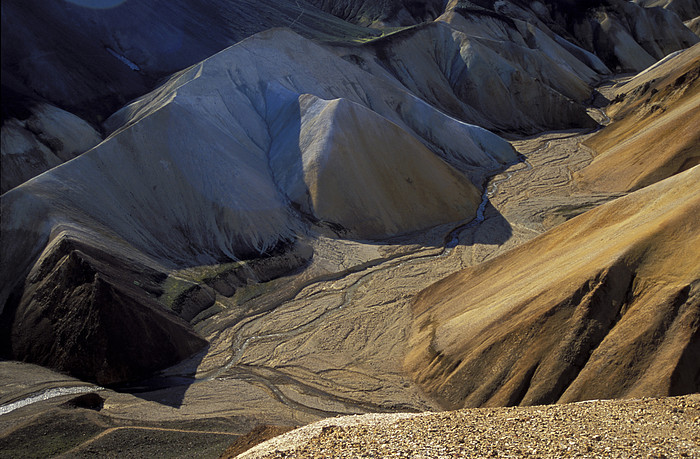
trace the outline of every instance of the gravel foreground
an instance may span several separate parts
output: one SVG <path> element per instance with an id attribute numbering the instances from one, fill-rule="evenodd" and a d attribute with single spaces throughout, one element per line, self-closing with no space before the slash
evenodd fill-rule
<path id="1" fill-rule="evenodd" d="M 525 407 L 466 409 L 452 412 L 409 414 L 374 414 L 326 419 L 269 440 L 238 456 L 242 458 L 373 458 L 396 457 L 429 458 L 478 457 L 526 457 L 555 458 L 566 457 L 663 458 L 700 458 L 700 394 L 679 397 L 580 402 L 572 404 Z"/>

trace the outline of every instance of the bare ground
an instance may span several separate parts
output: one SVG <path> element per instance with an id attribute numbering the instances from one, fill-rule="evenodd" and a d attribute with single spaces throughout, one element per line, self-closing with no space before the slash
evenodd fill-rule
<path id="1" fill-rule="evenodd" d="M 452 412 L 426 413 L 408 417 L 392 415 L 374 415 L 328 419 L 275 438 L 239 456 L 243 458 L 361 458 L 388 457 L 434 458 L 463 457 L 527 457 L 552 458 L 575 457 L 648 458 L 700 458 L 700 394 L 691 396 L 648 399 L 579 402 L 574 404 L 508 408 L 466 409 Z"/>
<path id="2" fill-rule="evenodd" d="M 493 180 L 483 222 L 444 225 L 418 235 L 411 235 L 385 243 L 348 241 L 319 236 L 313 243 L 315 252 L 312 264 L 297 274 L 236 292 L 232 298 L 217 295 L 216 304 L 223 311 L 195 325 L 211 344 L 207 352 L 166 371 L 164 375 L 177 376 L 196 374 L 197 382 L 134 394 L 102 391 L 106 403 L 100 415 L 115 422 L 100 430 L 87 429 L 88 437 L 71 446 L 76 454 L 86 454 L 96 445 L 127 433 L 140 438 L 144 432 L 135 429 L 114 431 L 94 443 L 86 443 L 104 429 L 122 426 L 156 426 L 166 422 L 173 429 L 185 420 L 202 421 L 231 417 L 237 420 L 232 432 L 241 435 L 259 424 L 302 425 L 334 415 L 379 412 L 414 412 L 441 409 L 402 371 L 411 317 L 410 300 L 417 292 L 457 270 L 480 263 L 537 236 L 548 229 L 618 195 L 577 193 L 571 182 L 571 173 L 591 161 L 590 152 L 580 144 L 589 134 L 579 131 L 547 133 L 513 143 L 527 158 L 527 163 L 518 163 Z M 15 382 L 11 393 L 0 393 L 6 401 L 62 384 L 60 375 L 27 384 Z M 23 408 L 0 418 L 0 435 L 12 435 L 7 428 L 37 408 Z M 459 234 L 459 242 L 453 249 L 443 247 L 450 234 Z M 167 434 L 163 442 L 173 442 Z M 153 436 L 151 442 L 163 443 Z"/>

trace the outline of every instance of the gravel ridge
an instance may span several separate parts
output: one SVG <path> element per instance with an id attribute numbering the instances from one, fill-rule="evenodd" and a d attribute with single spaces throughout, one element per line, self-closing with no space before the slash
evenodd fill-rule
<path id="1" fill-rule="evenodd" d="M 528 457 L 553 458 L 568 457 L 659 458 L 700 458 L 700 393 L 687 396 L 617 400 L 594 400 L 569 404 L 521 407 L 463 409 L 459 411 L 412 414 L 372 414 L 331 418 L 308 425 L 262 443 L 237 457 L 242 458 L 371 458 L 394 457 L 427 458 L 476 457 Z"/>

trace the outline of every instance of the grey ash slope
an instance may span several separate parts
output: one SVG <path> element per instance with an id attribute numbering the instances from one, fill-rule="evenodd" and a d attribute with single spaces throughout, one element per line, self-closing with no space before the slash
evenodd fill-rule
<path id="1" fill-rule="evenodd" d="M 635 3 L 622 0 L 594 0 L 583 2 L 571 0 L 545 1 L 520 0 L 510 1 L 477 0 L 473 1 L 451 0 L 446 9 L 466 16 L 475 15 L 489 15 L 523 20 L 544 30 L 558 41 L 569 41 L 596 55 L 613 71 L 640 71 L 672 52 L 698 43 L 698 38 L 687 29 L 675 13 L 661 8 L 643 8 Z"/>
<path id="2" fill-rule="evenodd" d="M 272 27 L 289 26 L 305 36 L 321 40 L 350 40 L 377 35 L 377 32 L 347 23 L 304 2 L 286 1 L 238 1 L 234 2 L 189 0 L 139 2 L 112 2 L 113 8 L 92 8 L 65 0 L 53 2 L 10 0 L 2 3 L 2 147 L 2 193 L 43 172 L 91 148 L 103 138 L 102 121 L 130 100 L 155 88 L 161 80 L 253 34 Z"/>
<path id="3" fill-rule="evenodd" d="M 4 326 L 12 330 L 3 354 L 18 359 L 57 363 L 71 347 L 53 347 L 48 355 L 20 345 L 41 329 L 45 341 L 60 329 L 44 330 L 23 319 L 31 308 L 50 316 L 54 305 L 41 294 L 43 284 L 65 289 L 88 288 L 98 292 L 100 278 L 133 302 L 142 302 L 148 311 L 159 285 L 134 287 L 124 266 L 142 266 L 135 271 L 162 273 L 175 267 L 210 264 L 253 257 L 294 240 L 311 222 L 328 221 L 351 237 L 385 237 L 474 216 L 481 195 L 467 177 L 480 183 L 486 171 L 515 160 L 515 153 L 508 143 L 483 129 L 447 117 L 402 88 L 373 77 L 289 30 L 272 30 L 246 40 L 174 76 L 167 84 L 116 113 L 107 124 L 121 127 L 93 150 L 2 195 L 2 226 Z M 76 275 L 62 274 L 61 266 L 73 259 L 84 259 L 87 252 L 90 275 L 75 285 Z M 104 308 L 94 294 L 86 300 L 93 308 Z"/>
<path id="4" fill-rule="evenodd" d="M 373 74 L 400 83 L 412 92 L 441 110 L 457 118 L 500 132 L 526 134 L 548 129 L 563 129 L 575 127 L 595 127 L 595 123 L 587 114 L 583 102 L 591 97 L 593 84 L 609 71 L 595 56 L 590 55 L 591 64 L 586 64 L 543 32 L 522 22 L 505 21 L 488 17 L 468 18 L 450 13 L 439 21 L 410 28 L 360 46 L 336 47 L 336 52 Z M 578 47 L 582 56 L 586 52 Z"/>
<path id="5" fill-rule="evenodd" d="M 523 133 L 592 125 L 580 103 L 590 95 L 589 85 L 611 69 L 641 69 L 670 52 L 698 41 L 669 11 L 644 8 L 614 0 L 573 7 L 565 2 L 477 2 L 451 2 L 446 9 L 441 2 L 420 4 L 398 1 L 371 2 L 351 1 L 337 3 L 296 1 L 270 2 L 203 2 L 199 0 L 180 0 L 173 2 L 123 2 L 110 9 L 87 8 L 68 2 L 9 1 L 2 4 L 2 74 L 3 100 L 19 97 L 26 107 L 36 106 L 32 114 L 15 113 L 3 106 L 3 192 L 93 147 L 105 132 L 100 123 L 123 104 L 155 87 L 162 79 L 246 37 L 271 27 L 288 26 L 305 37 L 348 48 L 341 53 L 348 59 L 360 58 L 367 71 L 397 80 L 421 98 L 458 119 L 498 131 Z M 438 21 L 392 35 L 389 30 L 368 29 L 341 19 L 361 24 L 411 25 L 440 16 Z M 45 120 L 40 126 L 27 120 L 28 116 Z M 69 153 L 56 145 L 72 145 Z M 85 140 L 75 143 L 75 132 Z"/>
<path id="6" fill-rule="evenodd" d="M 199 61 L 249 36 L 272 27 L 289 26 L 301 34 L 318 39 L 337 39 L 342 36 L 349 40 L 377 33 L 350 24 L 323 12 L 304 2 L 284 1 L 219 1 L 187 0 L 140 2 L 120 2 L 113 8 L 89 8 L 64 0 L 53 2 L 11 0 L 2 4 L 2 56 L 3 84 L 14 86 L 16 90 L 37 95 L 92 122 L 103 119 L 129 100 L 154 88 L 158 80 Z"/>

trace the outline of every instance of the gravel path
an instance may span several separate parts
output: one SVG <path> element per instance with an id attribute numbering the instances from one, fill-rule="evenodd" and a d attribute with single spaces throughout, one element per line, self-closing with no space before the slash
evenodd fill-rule
<path id="1" fill-rule="evenodd" d="M 655 458 L 700 458 L 700 394 L 687 396 L 653 399 L 594 401 L 571 404 L 529 407 L 466 409 L 460 411 L 411 415 L 366 415 L 327 419 L 288 433 L 264 443 L 239 456 L 247 458 L 372 458 L 395 457 L 426 458 L 477 457 L 533 457 L 549 458 L 572 457 Z"/>

